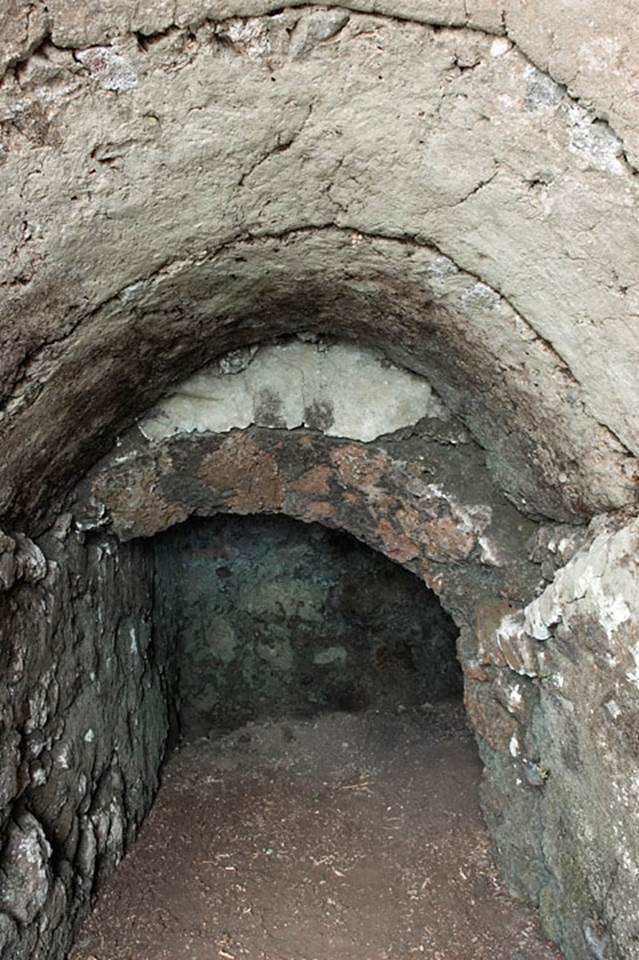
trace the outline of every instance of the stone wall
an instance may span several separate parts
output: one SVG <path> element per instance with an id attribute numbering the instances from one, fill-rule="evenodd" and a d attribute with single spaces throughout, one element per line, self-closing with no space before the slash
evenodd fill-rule
<path id="1" fill-rule="evenodd" d="M 4 538 L 5 571 L 15 557 L 23 582 L 0 594 L 0 953 L 1 960 L 51 960 L 65 956 L 75 921 L 86 913 L 92 893 L 119 861 L 148 808 L 157 786 L 159 766 L 166 747 L 169 725 L 163 653 L 154 640 L 152 564 L 149 551 L 139 544 L 119 544 L 114 537 L 67 532 L 68 518 L 54 535 L 43 539 L 38 547 L 19 537 L 17 550 Z"/>
<path id="2" fill-rule="evenodd" d="M 159 579 L 153 587 L 148 538 L 191 516 L 212 516 L 218 513 L 278 513 L 348 531 L 424 579 L 464 628 L 460 649 L 465 670 L 473 667 L 474 607 L 521 604 L 538 578 L 537 568 L 526 556 L 525 543 L 537 526 L 518 512 L 493 485 L 483 451 L 434 395 L 429 387 L 388 366 L 388 377 L 407 378 L 410 415 L 423 417 L 370 443 L 330 434 L 332 417 L 312 421 L 313 429 L 283 429 L 274 425 L 222 432 L 169 432 L 152 440 L 136 427 L 77 487 L 59 521 L 35 548 L 25 537 L 4 543 L 1 570 L 9 602 L 23 618 L 14 634 L 22 641 L 38 617 L 44 646 L 52 633 L 45 603 L 56 603 L 55 639 L 62 658 L 71 658 L 59 685 L 66 692 L 80 671 L 73 658 L 115 643 L 119 654 L 100 662 L 101 669 L 117 671 L 109 682 L 88 676 L 86 714 L 97 716 L 88 740 L 105 730 L 104 756 L 117 767 L 113 777 L 98 764 L 85 771 L 83 752 L 69 769 L 69 780 L 87 782 L 88 806 L 102 829 L 95 869 L 84 882 L 81 864 L 63 857 L 71 898 L 65 911 L 50 898 L 22 917 L 20 928 L 9 918 L 7 934 L 22 940 L 9 948 L 11 960 L 27 960 L 39 936 L 50 960 L 61 956 L 77 915 L 85 909 L 97 881 L 111 869 L 151 801 L 167 736 L 176 690 L 162 672 L 174 679 L 178 670 L 170 648 L 179 632 L 175 598 Z M 84 811 L 53 766 L 48 789 L 61 791 L 58 821 L 83 821 Z M 485 738 L 503 709 L 491 696 L 483 713 L 474 712 L 478 734 Z M 39 662 L 33 662 L 22 678 L 24 697 L 49 668 L 50 647 Z M 24 863 L 14 863 L 16 843 L 6 845 L 7 876 L 14 887 L 30 874 Z M 140 660 L 137 644 L 126 617 L 138 617 L 145 642 L 153 620 L 153 640 Z M 127 742 L 137 732 L 135 726 L 119 731 L 120 716 L 137 718 L 149 743 Z M 12 795 L 6 817 L 21 816 L 20 798 Z M 36 613 L 21 590 L 37 590 L 40 604 Z M 375 420 L 377 434 L 388 421 L 383 401 Z M 204 408 L 217 400 L 217 386 L 205 396 Z M 21 719 L 11 716 L 6 729 L 20 730 Z M 36 786 L 29 774 L 24 780 L 25 797 Z M 368 352 L 362 362 L 385 368 Z M 84 731 L 73 731 L 85 751 Z M 51 859 L 46 844 L 42 839 L 43 857 Z M 95 772 L 98 800 L 91 792 Z M 20 584 L 45 575 L 35 585 Z"/>
<path id="3" fill-rule="evenodd" d="M 509 709 L 515 724 L 499 775 L 484 780 L 484 808 L 511 885 L 539 902 L 549 933 L 561 943 L 567 957 L 631 960 L 639 955 L 639 833 L 637 829 L 639 740 L 639 670 L 639 521 L 621 517 L 600 518 L 590 529 L 589 540 L 556 574 L 545 591 L 522 611 L 505 616 L 480 651 L 482 661 L 506 667 L 511 679 Z M 516 819 L 504 817 L 504 805 L 519 806 L 522 793 L 530 797 L 528 841 L 524 848 L 514 826 Z M 560 534 L 554 548 L 567 540 Z M 484 755 L 492 766 L 495 758 Z"/>
<path id="4" fill-rule="evenodd" d="M 183 524 L 154 539 L 158 591 L 175 610 L 173 642 L 179 674 L 180 726 L 183 736 L 193 737 L 267 716 L 309 716 L 322 709 L 354 710 L 371 705 L 412 706 L 461 694 L 461 672 L 456 656 L 456 628 L 431 591 L 416 577 L 348 536 L 314 524 L 301 524 L 283 517 L 227 517 Z"/>
<path id="5" fill-rule="evenodd" d="M 598 954 L 609 960 L 628 960 L 636 949 L 637 852 L 633 838 L 637 764 L 633 742 L 637 697 L 636 524 L 617 514 L 594 521 L 590 528 L 535 524 L 518 513 L 492 485 L 481 452 L 454 419 L 427 418 L 370 444 L 309 431 L 254 427 L 220 433 L 175 434 L 152 442 L 136 429 L 81 483 L 69 504 L 72 509 L 37 546 L 24 537 L 4 538 L 0 569 L 3 579 L 3 766 L 2 933 L 7 959 L 62 957 L 76 915 L 84 911 L 97 882 L 114 866 L 150 803 L 170 728 L 176 663 L 168 648 L 182 626 L 165 577 L 176 568 L 166 565 L 154 587 L 150 540 L 140 541 L 195 514 L 279 512 L 345 529 L 421 575 L 434 589 L 462 627 L 458 649 L 465 676 L 465 699 L 485 766 L 483 801 L 501 864 L 511 888 L 539 905 L 544 922 L 570 960 L 588 960 Z M 167 543 L 177 544 L 180 533 L 171 531 Z"/>

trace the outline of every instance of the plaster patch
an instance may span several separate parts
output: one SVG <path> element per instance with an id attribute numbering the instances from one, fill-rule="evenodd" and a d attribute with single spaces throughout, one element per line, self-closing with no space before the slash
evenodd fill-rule
<path id="1" fill-rule="evenodd" d="M 506 54 L 513 46 L 512 42 L 505 37 L 496 37 L 492 42 L 490 48 L 490 53 L 492 57 L 500 57 Z"/>
<path id="2" fill-rule="evenodd" d="M 638 685 L 639 687 L 639 646 L 635 646 L 634 649 L 630 650 L 630 653 L 634 661 L 634 666 L 632 670 L 628 671 L 626 675 L 628 680 Z"/>
<path id="3" fill-rule="evenodd" d="M 605 705 L 608 711 L 612 718 L 616 720 L 621 714 L 621 710 L 619 706 L 615 700 L 609 700 Z"/>
<path id="4" fill-rule="evenodd" d="M 316 344 L 296 339 L 284 343 L 268 345 L 251 353 L 251 362 L 244 365 L 227 364 L 224 357 L 182 383 L 175 392 L 152 409 L 138 426 L 148 439 L 157 441 L 176 434 L 208 431 L 225 432 L 254 424 L 285 429 L 304 427 L 320 430 L 328 435 L 367 442 L 415 423 L 424 417 L 447 419 L 449 414 L 425 379 L 390 364 L 379 351 L 350 344 Z"/>
<path id="5" fill-rule="evenodd" d="M 617 628 L 631 619 L 631 612 L 625 600 L 622 596 L 607 596 L 599 584 L 599 588 L 596 598 L 598 602 L 599 614 L 600 621 L 606 632 L 609 639 L 611 639 Z"/>
<path id="6" fill-rule="evenodd" d="M 515 708 L 521 705 L 522 701 L 522 695 L 519 683 L 512 688 L 509 694 L 508 701 L 509 699 L 509 708 Z"/>
<path id="7" fill-rule="evenodd" d="M 272 51 L 267 28 L 260 18 L 250 18 L 246 20 L 239 18 L 234 18 L 220 25 L 216 31 L 217 35 L 227 39 L 236 47 L 252 59 L 259 60 L 267 56 Z"/>
<path id="8" fill-rule="evenodd" d="M 93 79 L 106 90 L 121 92 L 131 90 L 137 83 L 137 76 L 130 62 L 119 52 L 111 46 L 95 46 L 74 52 L 76 60 L 86 67 Z"/>
<path id="9" fill-rule="evenodd" d="M 485 536 L 480 536 L 478 539 L 478 543 L 481 549 L 480 558 L 481 563 L 488 566 L 498 567 L 502 566 L 502 561 L 498 553 L 496 546 L 492 540 Z"/>

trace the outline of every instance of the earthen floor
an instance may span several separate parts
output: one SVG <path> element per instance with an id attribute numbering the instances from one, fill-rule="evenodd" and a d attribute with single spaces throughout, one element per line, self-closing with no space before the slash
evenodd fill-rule
<path id="1" fill-rule="evenodd" d="M 325 714 L 310 720 L 251 724 L 222 738 L 193 742 L 174 754 L 165 769 L 160 793 L 135 845 L 102 893 L 71 954 L 72 960 L 431 960 L 558 960 L 560 954 L 541 937 L 534 913 L 508 896 L 498 876 L 478 806 L 479 760 L 459 704 L 447 704 L 438 709 Z"/>

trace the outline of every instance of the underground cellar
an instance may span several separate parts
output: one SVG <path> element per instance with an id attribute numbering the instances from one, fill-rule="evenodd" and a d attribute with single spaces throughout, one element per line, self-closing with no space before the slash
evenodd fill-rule
<path id="1" fill-rule="evenodd" d="M 402 735 L 422 773 L 442 746 L 445 728 L 479 778 L 483 826 L 469 806 L 456 808 L 468 851 L 482 851 L 483 879 L 495 876 L 499 899 L 540 925 L 528 954 L 545 960 L 547 937 L 567 960 L 639 958 L 637 467 L 638 338 L 636 21 L 631 5 L 510 0 L 354 0 L 348 6 L 262 0 L 179 0 L 175 3 L 11 0 L 0 12 L 0 176 L 3 187 L 0 277 L 0 952 L 1 960 L 62 960 L 81 948 L 89 909 L 141 859 L 168 798 L 209 803 L 193 773 L 199 742 L 213 781 L 226 769 L 217 797 L 259 830 L 247 799 L 259 773 L 266 807 L 278 796 L 265 771 L 280 763 L 339 787 L 366 781 L 350 756 L 343 776 L 309 759 L 321 741 L 375 744 Z M 348 674 L 349 645 L 314 632 L 309 648 L 345 687 L 322 688 L 286 647 L 247 632 L 269 601 L 266 587 L 241 607 L 242 565 L 266 556 L 286 528 L 302 552 L 325 545 L 336 570 L 352 566 L 368 578 L 385 560 L 429 594 L 454 633 L 465 713 L 388 699 L 364 670 Z M 286 716 L 272 711 L 275 687 L 265 689 L 262 715 L 237 675 L 184 657 L 204 655 L 180 583 L 204 584 L 197 555 L 225 589 L 241 627 L 202 599 L 222 663 L 242 632 L 245 676 L 274 677 L 272 658 L 300 669 L 286 689 Z M 426 822 L 406 819 L 397 856 L 435 862 Z M 403 619 L 391 687 L 416 682 L 411 620 Z M 210 552 L 230 535 L 246 548 L 230 563 L 220 564 Z M 419 917 L 407 888 L 392 885 L 400 917 Z M 370 783 L 353 792 L 350 814 L 376 800 Z M 299 797 L 312 842 L 312 792 Z M 405 753 L 376 758 L 389 778 Z M 257 847 L 234 848 L 241 870 Z M 223 852 L 224 835 L 211 833 L 211 856 Z M 224 888 L 208 873 L 213 898 Z M 380 586 L 380 608 L 394 607 Z M 364 603 L 364 585 L 349 592 Z M 292 605 L 304 592 L 290 585 Z"/>

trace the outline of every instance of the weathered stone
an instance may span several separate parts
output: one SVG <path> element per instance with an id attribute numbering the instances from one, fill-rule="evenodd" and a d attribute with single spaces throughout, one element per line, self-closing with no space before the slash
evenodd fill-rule
<path id="1" fill-rule="evenodd" d="M 137 77 L 131 65 L 126 58 L 111 46 L 97 46 L 75 52 L 75 58 L 88 69 L 90 75 L 103 89 L 121 92 L 129 90 L 137 83 Z"/>
<path id="2" fill-rule="evenodd" d="M 148 551 L 104 537 L 83 546 L 72 533 L 62 545 L 55 535 L 39 546 L 36 556 L 47 553 L 47 577 L 28 584 L 18 584 L 0 596 L 0 831 L 0 955 L 3 960 L 48 960 L 66 955 L 76 919 L 83 914 L 97 877 L 107 872 L 118 860 L 151 801 L 168 732 L 164 654 L 156 642 L 151 658 L 148 653 L 151 574 Z M 100 834 L 96 828 L 103 823 L 110 826 Z M 93 855 L 89 855 L 89 834 L 93 839 Z M 63 850 L 68 866 L 60 863 Z"/>
<path id="3" fill-rule="evenodd" d="M 199 477 L 219 496 L 226 496 L 229 508 L 241 513 L 268 511 L 277 511 L 282 508 L 285 492 L 284 483 L 280 476 L 277 462 L 272 454 L 261 449 L 248 437 L 242 434 L 235 434 L 218 449 L 205 457 L 199 470 Z"/>
<path id="4" fill-rule="evenodd" d="M 496 752 L 506 752 L 513 736 L 518 727 L 517 721 L 501 706 L 484 683 L 468 683 L 465 689 L 464 702 L 473 728 L 482 739 Z"/>
<path id="5" fill-rule="evenodd" d="M 44 578 L 47 572 L 46 559 L 38 546 L 23 534 L 17 533 L 10 537 L 0 531 L 0 590 L 8 590 L 18 581 L 22 581 L 34 583 Z"/>
<path id="6" fill-rule="evenodd" d="M 343 528 L 422 575 L 446 569 L 446 584 L 438 592 L 445 595 L 448 608 L 463 618 L 467 609 L 462 583 L 467 575 L 473 576 L 472 602 L 501 593 L 520 603 L 537 568 L 525 558 L 525 542 L 534 527 L 505 502 L 491 483 L 478 448 L 465 447 L 464 456 L 473 460 L 474 480 L 468 491 L 454 465 L 458 454 L 457 443 L 419 443 L 419 457 L 413 460 L 414 430 L 409 439 L 388 439 L 388 446 L 344 441 L 318 433 L 251 428 L 226 434 L 175 434 L 159 442 L 150 442 L 136 429 L 123 439 L 117 455 L 105 459 L 76 492 L 72 507 L 74 514 L 102 516 L 123 537 L 148 536 L 193 513 L 203 517 L 219 512 L 282 512 L 296 518 Z M 445 474 L 445 482 L 425 484 L 406 490 L 406 479 L 425 472 Z M 482 553 L 487 535 L 505 562 L 499 566 L 486 566 Z M 419 429 L 427 435 L 429 427 L 426 420 Z M 467 568 L 460 563 L 474 558 Z"/>
<path id="7" fill-rule="evenodd" d="M 636 768 L 639 745 L 636 730 L 638 712 L 639 652 L 638 564 L 639 522 L 635 520 L 622 527 L 599 533 L 562 568 L 541 596 L 532 602 L 519 618 L 509 617 L 498 631 L 500 647 L 505 635 L 511 642 L 512 670 L 539 677 L 537 698 L 527 744 L 518 744 L 514 757 L 524 763 L 512 771 L 521 790 L 535 775 L 543 789 L 538 798 L 540 820 L 539 841 L 548 875 L 541 892 L 541 906 L 551 932 L 565 948 L 567 957 L 592 957 L 593 923 L 607 944 L 606 956 L 624 958 L 634 956 L 637 933 L 635 905 L 639 896 L 639 850 L 633 816 L 638 802 Z M 505 821 L 497 833 L 513 831 Z M 536 665 L 532 654 L 530 644 L 537 644 Z M 542 644 L 530 639 L 531 634 L 543 639 Z M 504 837 L 509 846 L 517 841 Z"/>
<path id="8" fill-rule="evenodd" d="M 50 873 L 48 864 L 52 851 L 41 826 L 35 818 L 29 814 L 23 814 L 16 823 L 10 826 L 0 862 L 0 908 L 20 924 L 27 925 L 33 921 L 47 901 L 50 883 Z"/>

